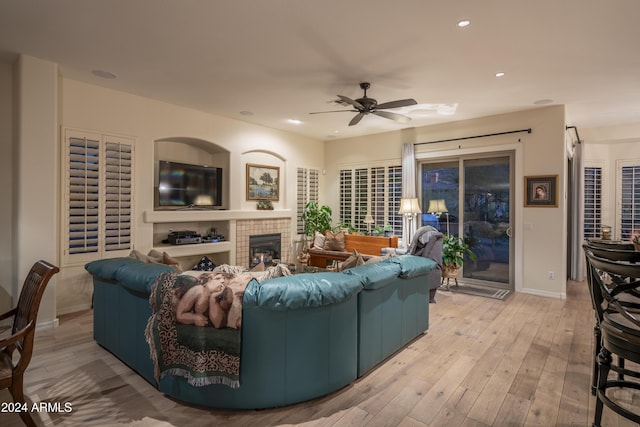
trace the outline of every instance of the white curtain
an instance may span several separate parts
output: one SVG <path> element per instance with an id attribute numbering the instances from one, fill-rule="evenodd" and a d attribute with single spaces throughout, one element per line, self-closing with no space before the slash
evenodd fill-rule
<path id="1" fill-rule="evenodd" d="M 585 264 L 585 260 L 582 247 L 582 243 L 584 239 L 584 183 L 583 160 L 583 145 L 579 140 L 574 147 L 573 154 L 572 170 L 569 172 L 572 174 L 571 181 L 573 189 L 572 196 L 570 201 L 571 205 L 570 209 L 572 233 L 572 241 L 568 243 L 571 245 L 570 274 L 572 280 L 579 281 L 584 280 Z"/>
<path id="2" fill-rule="evenodd" d="M 402 147 L 402 198 L 416 198 L 416 174 L 415 154 L 414 145 L 411 143 L 405 143 Z"/>
<path id="3" fill-rule="evenodd" d="M 416 165 L 414 143 L 404 143 L 402 147 L 402 198 L 416 198 Z M 406 216 L 403 216 L 403 241 L 407 247 L 411 242 L 406 241 L 405 236 L 414 235 L 421 218 L 414 217 L 412 221 L 408 221 Z M 411 227 L 411 231 L 409 233 L 409 227 Z"/>

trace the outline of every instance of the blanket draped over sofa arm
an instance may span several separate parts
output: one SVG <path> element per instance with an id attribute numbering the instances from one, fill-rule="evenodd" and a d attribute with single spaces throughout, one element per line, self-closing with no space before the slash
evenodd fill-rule
<path id="1" fill-rule="evenodd" d="M 241 305 L 239 309 L 239 317 L 234 318 L 234 325 L 212 325 L 198 326 L 194 324 L 184 324 L 177 320 L 176 311 L 179 301 L 175 290 L 186 286 L 187 288 L 204 286 L 194 277 L 171 272 L 160 275 L 152 287 L 149 300 L 152 310 L 152 314 L 147 324 L 145 334 L 154 366 L 154 375 L 158 384 L 164 376 L 171 375 L 185 377 L 189 384 L 198 387 L 214 384 L 223 384 L 233 388 L 239 388 L 241 341 Z M 238 275 L 229 279 L 234 285 L 234 292 L 239 293 L 239 298 L 234 298 L 234 304 L 241 304 L 243 292 L 251 278 L 247 275 Z M 213 304 L 216 299 L 221 302 L 220 294 L 213 294 L 209 303 Z"/>

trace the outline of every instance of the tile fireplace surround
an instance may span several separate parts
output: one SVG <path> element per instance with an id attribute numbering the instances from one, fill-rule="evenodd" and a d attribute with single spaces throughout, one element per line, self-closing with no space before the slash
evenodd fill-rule
<path id="1" fill-rule="evenodd" d="M 272 219 L 258 219 L 236 220 L 236 260 L 237 264 L 248 268 L 249 264 L 248 260 L 249 256 L 249 237 L 253 235 L 272 234 L 277 233 L 281 233 L 281 258 L 282 262 L 286 263 L 290 261 L 291 251 L 291 218 L 276 218 Z"/>

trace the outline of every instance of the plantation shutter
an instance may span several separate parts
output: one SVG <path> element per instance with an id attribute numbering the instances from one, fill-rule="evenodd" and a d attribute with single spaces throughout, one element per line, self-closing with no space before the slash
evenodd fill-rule
<path id="1" fill-rule="evenodd" d="M 618 214 L 618 222 L 621 240 L 631 240 L 634 233 L 640 233 L 640 166 L 636 165 L 621 165 L 619 172 L 619 182 L 620 194 Z"/>
<path id="2" fill-rule="evenodd" d="M 364 218 L 367 213 L 368 207 L 368 169 L 365 168 L 355 169 L 355 207 L 354 211 L 355 217 L 352 224 L 358 231 L 363 231 L 364 227 Z"/>
<path id="3" fill-rule="evenodd" d="M 105 251 L 131 250 L 131 236 L 132 172 L 132 147 L 130 143 L 125 143 L 110 139 L 105 145 L 105 218 L 104 222 L 105 236 Z"/>
<path id="4" fill-rule="evenodd" d="M 403 229 L 403 215 L 398 213 L 400 207 L 402 195 L 402 166 L 390 166 L 388 169 L 388 184 L 387 201 L 388 211 L 387 222 L 391 224 L 393 230 L 395 235 L 401 236 Z"/>
<path id="5" fill-rule="evenodd" d="M 602 167 L 584 167 L 584 174 L 584 238 L 600 238 L 601 222 L 602 172 Z"/>
<path id="6" fill-rule="evenodd" d="M 67 225 L 68 233 L 67 250 L 68 254 L 98 253 L 100 212 L 99 207 L 100 141 L 99 136 L 90 135 L 86 137 L 72 136 L 68 138 L 67 152 L 68 156 L 68 206 Z"/>
<path id="7" fill-rule="evenodd" d="M 299 167 L 297 170 L 297 227 L 296 229 L 298 234 L 304 234 L 304 224 L 301 218 L 307 203 L 312 201 L 317 203 L 319 199 L 319 169 L 315 168 L 309 168 Z"/>
<path id="8" fill-rule="evenodd" d="M 133 247 L 132 238 L 133 139 L 103 135 L 79 130 L 65 129 L 63 167 L 65 179 L 63 183 L 64 204 L 61 217 L 63 222 L 62 256 L 64 265 L 72 265 L 106 257 L 126 256 Z"/>
<path id="9" fill-rule="evenodd" d="M 375 167 L 370 169 L 371 183 L 371 214 L 374 220 L 373 227 L 381 226 L 382 228 L 386 224 L 385 217 L 385 202 L 386 198 L 385 179 L 385 167 Z"/>
<path id="10" fill-rule="evenodd" d="M 365 216 L 371 208 L 375 226 L 383 226 L 390 224 L 395 234 L 400 235 L 402 231 L 402 215 L 398 214 L 402 192 L 402 166 L 377 166 L 368 168 L 344 169 L 340 170 L 340 206 L 339 219 L 342 224 L 348 224 L 360 231 L 368 230 L 364 221 Z"/>
<path id="11" fill-rule="evenodd" d="M 342 224 L 351 224 L 353 220 L 352 218 L 353 206 L 353 172 L 350 168 L 345 170 L 340 170 L 340 185 L 339 192 L 340 190 L 339 223 Z"/>

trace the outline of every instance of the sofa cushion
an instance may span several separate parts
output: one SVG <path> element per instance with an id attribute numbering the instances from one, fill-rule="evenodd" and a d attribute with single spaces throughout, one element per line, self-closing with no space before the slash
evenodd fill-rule
<path id="1" fill-rule="evenodd" d="M 144 294 L 148 294 L 153 283 L 161 274 L 176 271 L 173 267 L 164 264 L 146 263 L 140 263 L 136 265 L 132 265 L 119 269 L 115 275 L 115 279 L 120 282 L 122 286 L 131 290 Z"/>
<path id="2" fill-rule="evenodd" d="M 141 264 L 141 262 L 133 258 L 125 257 L 121 257 L 117 258 L 113 258 L 92 261 L 84 265 L 85 269 L 92 275 L 99 278 L 109 280 L 116 280 L 116 272 L 120 269 L 135 265 Z"/>
<path id="3" fill-rule="evenodd" d="M 397 280 L 401 272 L 400 265 L 395 263 L 379 262 L 380 263 L 367 264 L 356 267 L 345 271 L 344 274 L 358 276 L 365 290 L 371 290 L 381 288 Z"/>
<path id="4" fill-rule="evenodd" d="M 341 251 L 346 251 L 345 237 L 345 233 L 342 231 L 335 233 L 327 230 L 325 242 L 323 248 L 324 250 Z"/>
<path id="5" fill-rule="evenodd" d="M 264 309 L 280 311 L 302 309 L 308 307 L 318 307 L 330 305 L 346 301 L 362 290 L 362 285 L 358 277 L 340 273 L 322 272 L 320 273 L 309 273 L 283 277 L 266 280 L 260 284 L 254 280 L 246 287 L 244 298 L 243 307 L 256 306 Z"/>
<path id="6" fill-rule="evenodd" d="M 421 275 L 425 275 L 435 268 L 437 268 L 436 262 L 430 259 L 418 256 L 410 255 L 402 255 L 400 256 L 392 257 L 378 264 L 391 263 L 399 264 L 401 270 L 400 277 L 406 278 L 410 278 Z"/>

